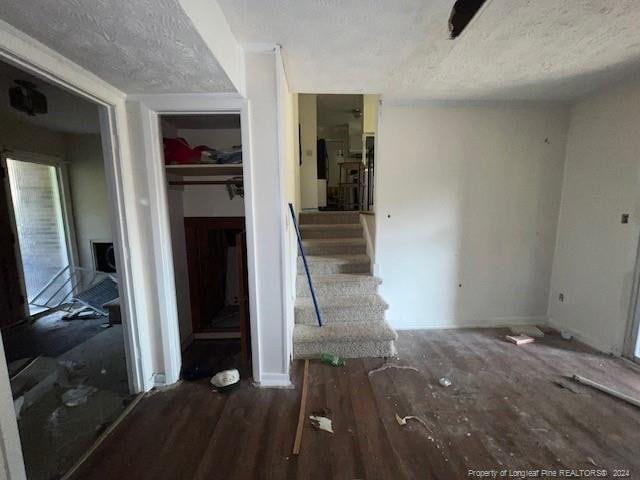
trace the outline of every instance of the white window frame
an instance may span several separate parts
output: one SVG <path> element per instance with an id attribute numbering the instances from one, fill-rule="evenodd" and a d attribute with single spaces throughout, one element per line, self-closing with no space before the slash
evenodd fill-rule
<path id="1" fill-rule="evenodd" d="M 2 168 L 8 173 L 7 159 L 49 166 L 56 168 L 56 177 L 59 195 L 65 239 L 69 264 L 72 268 L 78 265 L 78 252 L 72 200 L 69 180 L 68 163 L 59 157 L 18 150 L 6 150 L 2 155 Z M 13 201 L 10 191 L 8 174 L 6 179 L 7 195 L 10 201 L 10 221 L 14 235 L 17 235 L 17 227 L 15 220 Z M 27 298 L 21 251 L 17 248 L 18 269 L 21 278 L 22 288 L 25 298 Z M 25 302 L 27 317 L 29 316 L 28 298 Z"/>

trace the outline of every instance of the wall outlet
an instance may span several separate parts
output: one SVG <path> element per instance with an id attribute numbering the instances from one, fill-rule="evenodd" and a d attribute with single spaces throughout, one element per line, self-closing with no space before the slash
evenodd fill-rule
<path id="1" fill-rule="evenodd" d="M 560 293 L 558 296 L 558 300 L 561 302 L 564 302 L 564 293 Z"/>

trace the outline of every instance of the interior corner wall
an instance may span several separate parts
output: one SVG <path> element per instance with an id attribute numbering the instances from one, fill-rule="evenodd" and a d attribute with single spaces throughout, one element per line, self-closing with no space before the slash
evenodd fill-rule
<path id="1" fill-rule="evenodd" d="M 251 158 L 253 227 L 255 239 L 253 246 L 257 268 L 255 272 L 258 338 L 251 339 L 259 343 L 259 357 L 260 371 L 254 373 L 258 382 L 263 386 L 289 384 L 289 360 L 286 355 L 286 334 L 287 330 L 283 290 L 285 279 L 283 252 L 284 198 L 280 152 L 280 140 L 278 128 L 278 97 L 276 53 L 272 51 L 261 53 L 248 52 L 245 57 L 246 73 L 246 85 L 248 102 Z"/>
<path id="2" fill-rule="evenodd" d="M 184 349 L 192 338 L 193 332 L 188 265 L 187 260 L 187 255 L 186 236 L 184 222 L 184 189 L 180 187 L 175 187 L 169 186 L 167 189 L 167 198 L 172 248 L 177 308 L 180 337 L 181 344 Z"/>
<path id="3" fill-rule="evenodd" d="M 382 103 L 380 115 L 376 179 L 376 260 L 382 281 L 381 294 L 390 305 L 387 318 L 398 329 L 502 325 L 546 322 L 549 287 L 564 164 L 568 114 L 567 107 L 522 103 L 445 104 L 408 106 Z"/>
<path id="4" fill-rule="evenodd" d="M 156 261 L 154 249 L 149 247 L 154 245 L 154 219 L 151 214 L 150 202 L 149 173 L 145 159 L 151 154 L 147 147 L 151 143 L 147 129 L 149 110 L 139 101 L 127 101 L 126 105 L 129 147 L 131 157 L 138 160 L 130 163 L 130 169 L 127 173 L 133 189 L 136 193 L 134 203 L 128 207 L 135 212 L 135 227 L 139 244 L 147 247 L 139 250 L 137 264 L 145 267 L 135 270 L 137 283 L 147 288 L 136 290 L 136 302 L 143 303 L 146 307 L 146 314 L 138 318 L 138 329 L 145 329 L 142 337 L 145 341 L 141 346 L 145 351 L 146 375 L 150 376 L 144 379 L 146 383 L 145 390 L 153 386 L 155 373 L 164 372 L 166 367 L 164 362 L 162 333 L 159 320 L 162 316 L 159 307 L 159 292 L 157 286 L 157 278 Z"/>
<path id="5" fill-rule="evenodd" d="M 91 241 L 113 241 L 111 229 L 112 221 L 110 209 L 111 201 L 109 195 L 102 152 L 101 139 L 99 134 L 71 134 L 67 136 L 66 149 L 66 158 L 69 163 L 68 169 L 73 211 L 73 216 L 80 263 L 81 267 L 92 269 L 94 265 Z"/>
<path id="6" fill-rule="evenodd" d="M 300 167 L 300 173 L 301 209 L 318 209 L 317 148 L 317 95 L 313 94 L 300 94 L 298 97 L 300 130 L 300 138 L 302 154 L 302 163 Z"/>
<path id="7" fill-rule="evenodd" d="M 571 112 L 567 146 L 567 156 L 556 248 L 549 301 L 550 324 L 572 333 L 580 340 L 602 351 L 618 354 L 622 352 L 628 317 L 640 227 L 640 137 L 638 130 L 640 123 L 640 81 L 615 85 L 596 93 L 574 105 Z M 629 224 L 621 224 L 622 213 L 630 214 Z M 562 292 L 564 301 L 558 299 Z"/>
<path id="8" fill-rule="evenodd" d="M 289 204 L 293 205 L 294 212 L 298 212 L 298 208 L 300 204 L 300 173 L 298 140 L 298 95 L 290 92 L 286 75 L 281 57 L 277 53 L 276 58 L 276 70 L 278 113 L 280 164 L 282 169 L 283 191 L 284 196 L 282 205 L 283 215 L 283 257 L 284 279 L 284 305 L 285 309 L 287 358 L 291 358 L 293 354 L 293 332 L 295 320 L 294 310 L 296 295 L 297 263 L 298 250 L 296 233 L 289 209 Z"/>

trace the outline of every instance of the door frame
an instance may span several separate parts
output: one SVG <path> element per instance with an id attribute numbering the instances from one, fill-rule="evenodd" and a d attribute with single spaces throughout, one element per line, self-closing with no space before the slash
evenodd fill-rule
<path id="1" fill-rule="evenodd" d="M 249 307 L 252 369 L 255 382 L 261 382 L 259 339 L 259 321 L 257 311 L 257 264 L 253 192 L 253 171 L 249 119 L 249 101 L 235 93 L 214 93 L 210 94 L 187 94 L 129 95 L 127 101 L 138 102 L 143 123 L 143 136 L 145 140 L 145 158 L 146 170 L 149 174 L 149 209 L 153 224 L 156 279 L 158 295 L 164 378 L 158 379 L 156 383 L 173 384 L 179 380 L 182 361 L 170 225 L 166 174 L 164 166 L 160 117 L 164 115 L 198 115 L 239 114 L 241 121 L 241 139 L 243 158 L 244 211 L 247 236 L 247 265 L 249 281 Z"/>
<path id="2" fill-rule="evenodd" d="M 121 309 L 129 385 L 132 392 L 140 392 L 151 388 L 151 365 L 149 346 L 141 342 L 143 324 L 139 324 L 139 319 L 144 317 L 147 307 L 143 300 L 137 299 L 134 294 L 134 285 L 145 286 L 139 275 L 133 275 L 132 262 L 139 269 L 139 259 L 145 247 L 135 236 L 134 214 L 125 212 L 125 204 L 135 206 L 136 190 L 126 174 L 131 171 L 134 160 L 130 152 L 127 125 L 126 96 L 120 91 L 58 53 L 0 19 L 0 60 L 90 101 L 98 106 L 105 171 L 112 204 L 112 228 L 119 270 Z M 10 480 L 24 480 L 26 475 L 9 381 L 4 350 L 0 344 L 0 473 Z"/>
<path id="3" fill-rule="evenodd" d="M 635 356 L 640 340 L 640 239 L 639 237 L 637 248 L 632 289 L 630 299 L 629 311 L 625 333 L 622 356 L 637 363 L 640 363 L 640 357 Z"/>
<path id="4" fill-rule="evenodd" d="M 6 191 L 10 210 L 10 221 L 12 232 L 18 240 L 16 244 L 16 256 L 22 289 L 25 299 L 26 318 L 33 320 L 29 311 L 29 300 L 27 296 L 21 249 L 19 245 L 13 198 L 11 193 L 7 162 L 8 159 L 53 167 L 56 169 L 56 175 L 66 247 L 69 264 L 73 267 L 79 264 L 78 249 L 69 178 L 68 163 L 59 157 L 18 150 L 7 149 L 0 156 L 1 166 L 7 174 L 5 180 Z"/>

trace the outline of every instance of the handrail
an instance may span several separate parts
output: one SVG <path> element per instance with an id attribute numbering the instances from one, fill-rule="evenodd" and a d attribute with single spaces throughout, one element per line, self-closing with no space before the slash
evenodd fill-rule
<path id="1" fill-rule="evenodd" d="M 310 290 L 319 326 L 322 327 L 322 320 L 321 315 L 312 281 L 310 272 L 304 251 L 301 235 L 298 226 L 294 209 L 293 205 L 289 203 L 289 207 L 293 221 L 294 227 L 296 232 L 298 243 L 303 261 L 304 267 Z"/>

